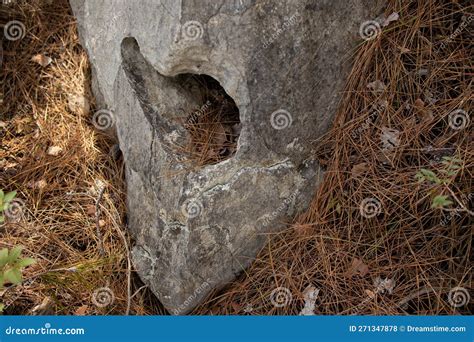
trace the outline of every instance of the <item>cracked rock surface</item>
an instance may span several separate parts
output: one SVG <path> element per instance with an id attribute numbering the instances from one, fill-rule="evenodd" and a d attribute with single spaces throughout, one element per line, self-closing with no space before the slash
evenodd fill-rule
<path id="1" fill-rule="evenodd" d="M 321 177 L 320 167 L 312 158 L 311 143 L 327 131 L 333 119 L 345 78 L 351 66 L 348 62 L 351 51 L 360 40 L 358 32 L 361 23 L 377 16 L 382 8 L 375 1 L 347 0 L 302 0 L 298 1 L 244 0 L 161 0 L 70 0 L 78 21 L 81 40 L 89 55 L 93 70 L 94 91 L 99 103 L 113 111 L 117 133 L 126 164 L 129 229 L 135 241 L 132 254 L 134 265 L 143 280 L 172 314 L 185 314 L 204 300 L 211 290 L 222 287 L 249 265 L 266 241 L 265 234 L 284 229 L 284 223 L 307 208 Z M 177 119 L 178 113 L 191 113 L 201 105 L 181 73 L 206 74 L 217 80 L 238 107 L 242 127 L 235 155 L 220 163 L 189 170 L 172 147 L 189 139 L 186 130 Z"/>

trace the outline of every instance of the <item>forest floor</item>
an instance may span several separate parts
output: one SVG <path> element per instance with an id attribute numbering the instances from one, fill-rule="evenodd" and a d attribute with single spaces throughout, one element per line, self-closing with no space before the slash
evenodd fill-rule
<path id="1" fill-rule="evenodd" d="M 361 41 L 352 58 L 353 64 L 333 127 L 316 145 L 320 162 L 326 170 L 323 182 L 317 189 L 310 209 L 291 223 L 284 232 L 271 236 L 251 267 L 233 283 L 211 294 L 204 304 L 194 310 L 194 314 L 296 315 L 308 305 L 315 314 L 472 314 L 473 169 L 474 163 L 472 112 L 474 6 L 467 1 L 392 1 L 388 5 L 384 15 L 395 13 L 399 17 L 370 39 Z M 123 161 L 114 151 L 114 138 L 95 128 L 91 118 L 97 109 L 90 88 L 90 70 L 87 56 L 78 40 L 76 23 L 66 0 L 20 1 L 1 5 L 0 26 L 4 32 L 0 47 L 0 190 L 18 192 L 0 227 L 0 249 L 23 245 L 23 255 L 36 259 L 36 263 L 24 269 L 22 283 L 0 288 L 0 302 L 5 304 L 4 314 L 56 314 L 79 315 L 131 314 L 142 315 L 166 313 L 148 288 L 141 283 L 130 264 L 129 247 L 133 244 L 125 227 L 125 193 Z M 20 35 L 6 29 L 15 21 L 20 22 Z"/>

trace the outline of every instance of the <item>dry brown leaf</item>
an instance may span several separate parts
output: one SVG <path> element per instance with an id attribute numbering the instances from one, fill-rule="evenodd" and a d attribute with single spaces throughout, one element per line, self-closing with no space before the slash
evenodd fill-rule
<path id="1" fill-rule="evenodd" d="M 439 100 L 431 91 L 427 90 L 425 90 L 423 96 L 424 94 L 424 98 L 425 98 L 429 105 L 433 105 L 437 103 Z"/>
<path id="2" fill-rule="evenodd" d="M 395 281 L 392 279 L 387 278 L 383 279 L 381 277 L 377 277 L 374 281 L 374 285 L 377 293 L 383 293 L 388 292 L 386 293 L 392 294 L 395 286 Z"/>
<path id="3" fill-rule="evenodd" d="M 426 109 L 425 107 L 425 103 L 422 99 L 418 98 L 414 103 L 415 108 L 418 116 L 421 117 L 421 121 L 424 122 L 429 122 L 433 120 L 434 118 L 432 111 Z"/>
<path id="4" fill-rule="evenodd" d="M 47 186 L 47 182 L 43 179 L 43 180 L 36 181 L 32 181 L 27 184 L 28 188 L 33 189 L 39 189 L 39 190 L 43 189 Z"/>
<path id="5" fill-rule="evenodd" d="M 49 66 L 47 65 L 51 64 L 52 60 L 50 57 L 40 54 L 36 54 L 38 55 L 33 56 L 31 60 L 36 63 L 44 67 Z"/>
<path id="6" fill-rule="evenodd" d="M 235 302 L 232 302 L 231 305 L 234 311 L 236 312 L 240 312 L 242 310 L 242 306 L 239 304 Z"/>
<path id="7" fill-rule="evenodd" d="M 371 299 L 374 299 L 375 297 L 375 293 L 373 291 L 366 289 L 365 292 Z"/>
<path id="8" fill-rule="evenodd" d="M 353 167 L 351 171 L 353 177 L 356 177 L 360 175 L 369 170 L 369 167 L 367 163 L 360 163 L 354 166 Z"/>
<path id="9" fill-rule="evenodd" d="M 392 12 L 388 17 L 383 20 L 382 25 L 384 27 L 388 26 L 391 22 L 396 21 L 399 19 L 399 14 L 396 12 Z"/>
<path id="10" fill-rule="evenodd" d="M 367 265 L 360 259 L 356 258 L 354 258 L 350 267 L 346 273 L 346 277 L 351 277 L 356 274 L 360 274 L 363 277 L 369 273 L 369 269 Z"/>
<path id="11" fill-rule="evenodd" d="M 93 205 L 87 205 L 86 209 L 87 215 L 91 216 L 95 216 L 96 210 L 95 211 L 95 206 Z"/>
<path id="12" fill-rule="evenodd" d="M 386 88 L 386 86 L 382 81 L 378 80 L 375 81 L 367 84 L 367 88 L 372 90 L 375 93 L 379 93 L 383 92 Z"/>
<path id="13" fill-rule="evenodd" d="M 77 309 L 76 308 L 75 315 L 78 316 L 84 316 L 86 313 L 88 309 L 88 305 L 82 305 L 82 306 Z"/>
<path id="14" fill-rule="evenodd" d="M 424 108 L 425 104 L 423 100 L 419 98 L 417 98 L 414 103 L 415 106 L 417 107 Z"/>
<path id="15" fill-rule="evenodd" d="M 382 131 L 380 137 L 383 147 L 384 150 L 391 150 L 399 146 L 400 142 L 399 135 L 400 137 L 400 131 L 387 127 L 383 126 L 385 127 L 382 127 Z"/>
<path id="16" fill-rule="evenodd" d="M 354 258 L 352 265 L 353 265 L 356 272 L 360 273 L 361 276 L 365 276 L 369 271 L 369 269 L 367 265 L 361 260 L 357 258 Z"/>

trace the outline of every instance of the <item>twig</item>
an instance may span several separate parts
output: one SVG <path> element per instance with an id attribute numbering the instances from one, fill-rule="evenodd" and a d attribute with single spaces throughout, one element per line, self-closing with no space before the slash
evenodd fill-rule
<path id="1" fill-rule="evenodd" d="M 100 255 L 102 256 L 106 255 L 103 247 L 103 243 L 102 238 L 103 240 L 102 234 L 100 230 L 100 203 L 103 197 L 105 190 L 105 186 L 102 186 L 100 190 L 99 195 L 96 201 L 95 206 L 95 216 L 96 230 L 98 241 L 98 247 Z"/>
<path id="2" fill-rule="evenodd" d="M 135 291 L 133 295 L 130 296 L 130 299 L 132 299 L 142 290 L 149 287 L 147 286 L 149 285 L 145 285 L 141 286 L 138 290 Z"/>
<path id="3" fill-rule="evenodd" d="M 132 265 L 131 261 L 130 252 L 127 240 L 125 235 L 121 229 L 117 227 L 117 229 L 124 243 L 124 246 L 126 250 L 127 256 L 127 305 L 125 313 L 125 315 L 129 315 L 130 313 L 132 295 L 131 292 L 131 273 Z"/>
<path id="4" fill-rule="evenodd" d="M 451 194 L 455 200 L 459 205 L 462 209 L 463 210 L 456 210 L 459 211 L 463 211 L 467 212 L 470 216 L 474 216 L 474 212 L 473 212 L 466 208 L 463 204 L 457 197 L 453 191 L 448 187 L 446 185 L 446 188 Z"/>

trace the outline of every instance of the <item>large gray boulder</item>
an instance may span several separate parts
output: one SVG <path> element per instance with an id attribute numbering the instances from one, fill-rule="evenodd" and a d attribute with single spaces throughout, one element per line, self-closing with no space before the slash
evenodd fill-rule
<path id="1" fill-rule="evenodd" d="M 263 0 L 167 0 L 70 0 L 78 21 L 81 40 L 89 55 L 93 70 L 94 91 L 99 102 L 110 110 L 104 122 L 97 118 L 96 124 L 110 127 L 106 119 L 114 123 L 126 164 L 129 229 L 134 239 L 133 262 L 140 276 L 172 314 L 184 314 L 200 303 L 211 290 L 223 286 L 249 265 L 267 240 L 265 234 L 282 230 L 286 221 L 307 208 L 322 175 L 310 144 L 327 131 L 332 121 L 350 65 L 351 51 L 361 39 L 358 34 L 361 23 L 375 17 L 381 9 L 373 1 L 341 0 L 287 0 L 283 1 Z M 235 154 L 216 164 L 190 168 L 173 146 L 183 146 L 191 137 L 178 117 L 184 113 L 191 113 L 203 105 L 194 91 L 199 85 L 183 73 L 212 75 L 235 102 L 240 114 L 241 129 Z"/>

